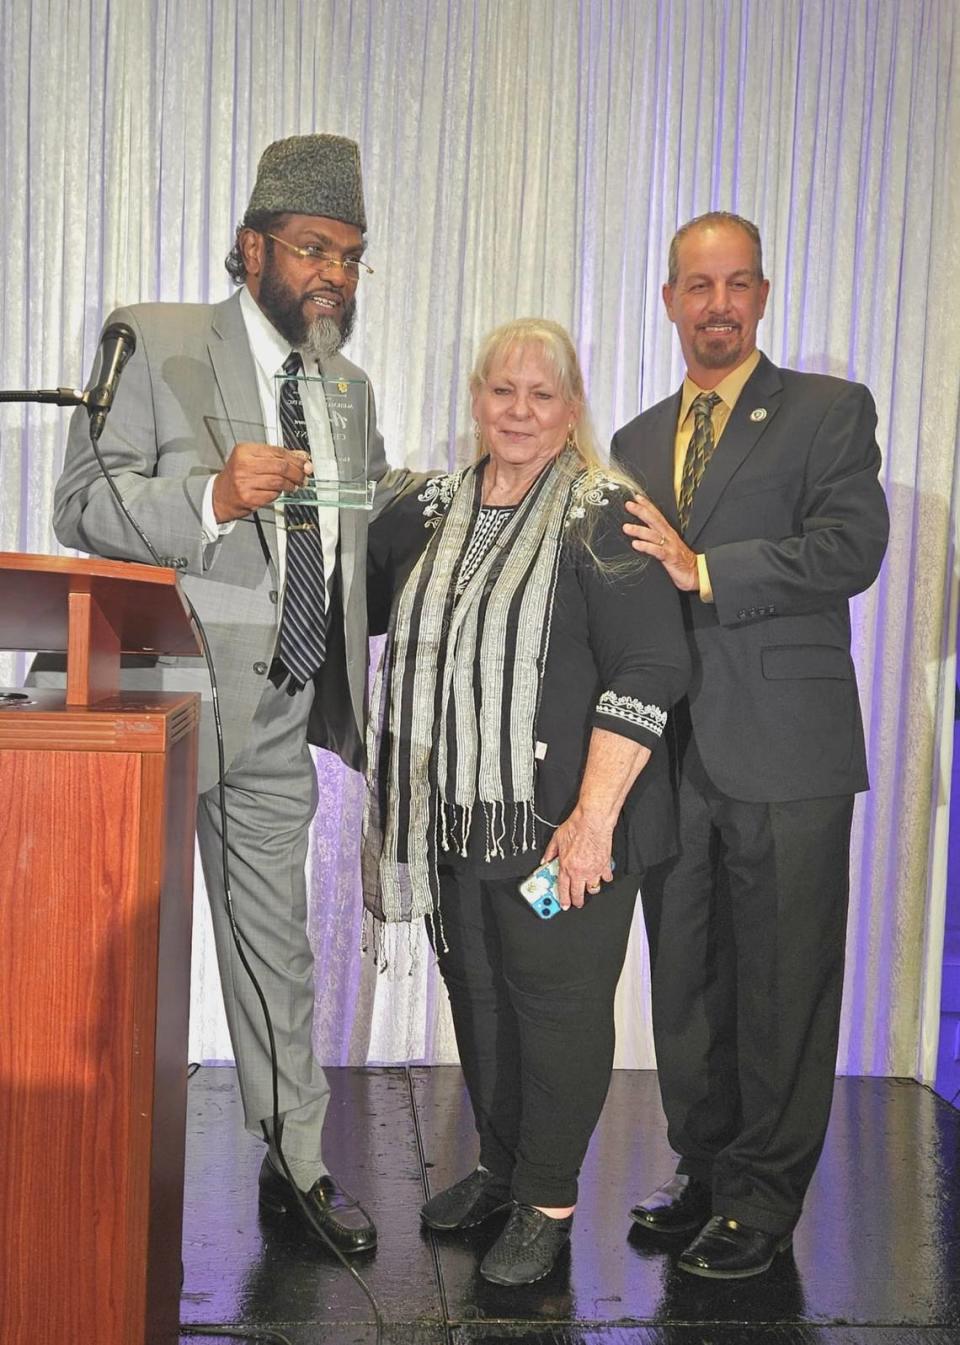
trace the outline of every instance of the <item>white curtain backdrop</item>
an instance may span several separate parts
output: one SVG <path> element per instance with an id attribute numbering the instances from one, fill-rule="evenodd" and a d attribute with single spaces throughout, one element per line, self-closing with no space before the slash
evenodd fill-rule
<path id="1" fill-rule="evenodd" d="M 855 636 L 874 787 L 857 805 L 841 1069 L 931 1078 L 935 1066 L 954 673 L 957 507 L 952 485 L 958 438 L 960 347 L 960 24 L 956 0 L 123 0 L 0 0 L 0 183 L 3 271 L 0 387 L 79 384 L 90 368 L 102 319 L 116 302 L 221 300 L 230 290 L 222 264 L 265 145 L 279 136 L 323 129 L 361 142 L 374 277 L 364 284 L 352 356 L 371 373 L 391 460 L 425 468 L 467 456 L 466 372 L 479 337 L 501 319 L 543 313 L 568 325 L 580 350 L 600 438 L 679 385 L 682 360 L 659 298 L 668 241 L 679 223 L 711 207 L 737 210 L 760 224 L 772 291 L 760 343 L 775 362 L 857 378 L 875 391 L 893 528 L 882 579 L 854 605 Z M 312 931 L 319 959 L 317 1049 L 327 1062 L 454 1058 L 443 993 L 418 935 L 399 976 L 379 976 L 361 956 L 356 856 L 361 783 L 325 758 L 312 855 Z M 5 407 L 0 414 L 0 549 L 56 553 L 49 513 L 65 435 L 65 412 Z M 204 898 L 198 881 L 192 1040 L 193 1058 L 228 1057 Z M 618 1002 L 619 1064 L 652 1066 L 643 943 L 638 924 Z M 0 654 L 0 684 L 19 684 L 24 658 Z"/>

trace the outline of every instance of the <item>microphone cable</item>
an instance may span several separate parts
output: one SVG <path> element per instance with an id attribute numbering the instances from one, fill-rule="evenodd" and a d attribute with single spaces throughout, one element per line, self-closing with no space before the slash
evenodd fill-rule
<path id="1" fill-rule="evenodd" d="M 262 1011 L 268 1038 L 271 1067 L 273 1142 L 286 1179 L 310 1228 L 354 1279 L 369 1302 L 374 1313 L 376 1328 L 376 1345 L 382 1345 L 384 1324 L 379 1304 L 364 1279 L 320 1226 L 293 1177 L 282 1149 L 282 1131 L 279 1112 L 278 1058 L 273 1024 L 266 998 L 245 951 L 244 944 L 248 942 L 237 921 L 229 875 L 229 853 L 225 782 L 225 758 L 218 686 L 213 659 L 205 630 L 193 603 L 181 586 L 180 590 L 198 634 L 209 677 L 218 757 L 218 794 L 221 818 L 221 860 L 226 909 L 232 936 L 239 959 L 251 982 Z M 169 568 L 129 509 L 104 459 L 96 436 L 90 433 L 90 442 L 100 470 L 121 512 L 136 533 L 155 565 L 161 568 Z M 224 1335 L 250 1339 L 273 1340 L 282 1345 L 291 1345 L 282 1335 L 244 1328 L 235 1331 L 228 1323 L 198 1324 L 180 1324 L 181 1335 Z"/>

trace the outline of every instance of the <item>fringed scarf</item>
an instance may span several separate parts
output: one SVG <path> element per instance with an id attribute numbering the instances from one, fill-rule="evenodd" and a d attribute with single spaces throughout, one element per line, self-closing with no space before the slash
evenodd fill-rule
<path id="1" fill-rule="evenodd" d="M 368 738 L 368 785 L 363 842 L 364 901 L 380 921 L 409 921 L 436 910 L 438 854 L 442 851 L 465 853 L 478 806 L 482 814 L 487 859 L 534 848 L 535 730 L 564 527 L 574 482 L 585 472 L 580 457 L 565 449 L 533 486 L 457 597 L 457 580 L 480 507 L 483 462 L 465 470 L 445 518 L 412 571 L 395 604 L 381 666 L 373 690 Z"/>

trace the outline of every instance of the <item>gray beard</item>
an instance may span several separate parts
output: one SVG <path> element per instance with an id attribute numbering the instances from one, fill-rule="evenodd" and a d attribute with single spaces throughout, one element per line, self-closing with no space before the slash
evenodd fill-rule
<path id="1" fill-rule="evenodd" d="M 356 303 L 355 299 L 346 304 L 341 325 L 327 316 L 320 315 L 307 327 L 302 344 L 297 347 L 305 363 L 309 359 L 321 362 L 337 354 L 347 342 L 352 334 L 356 311 Z"/>
<path id="2" fill-rule="evenodd" d="M 322 361 L 338 353 L 344 342 L 343 334 L 338 324 L 329 317 L 321 316 L 308 326 L 302 343 L 298 349 L 306 365 L 307 360 Z"/>

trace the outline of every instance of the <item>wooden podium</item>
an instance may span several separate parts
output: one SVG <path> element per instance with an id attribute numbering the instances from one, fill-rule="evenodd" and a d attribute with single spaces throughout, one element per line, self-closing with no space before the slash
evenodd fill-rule
<path id="1" fill-rule="evenodd" d="M 119 694 L 120 652 L 200 653 L 174 571 L 133 564 L 0 553 L 0 648 L 67 651 L 67 690 L 0 693 L 0 1251 L 0 1340 L 3 1344 L 174 1345 L 178 1335 L 197 738 L 200 699 L 194 694 Z"/>

